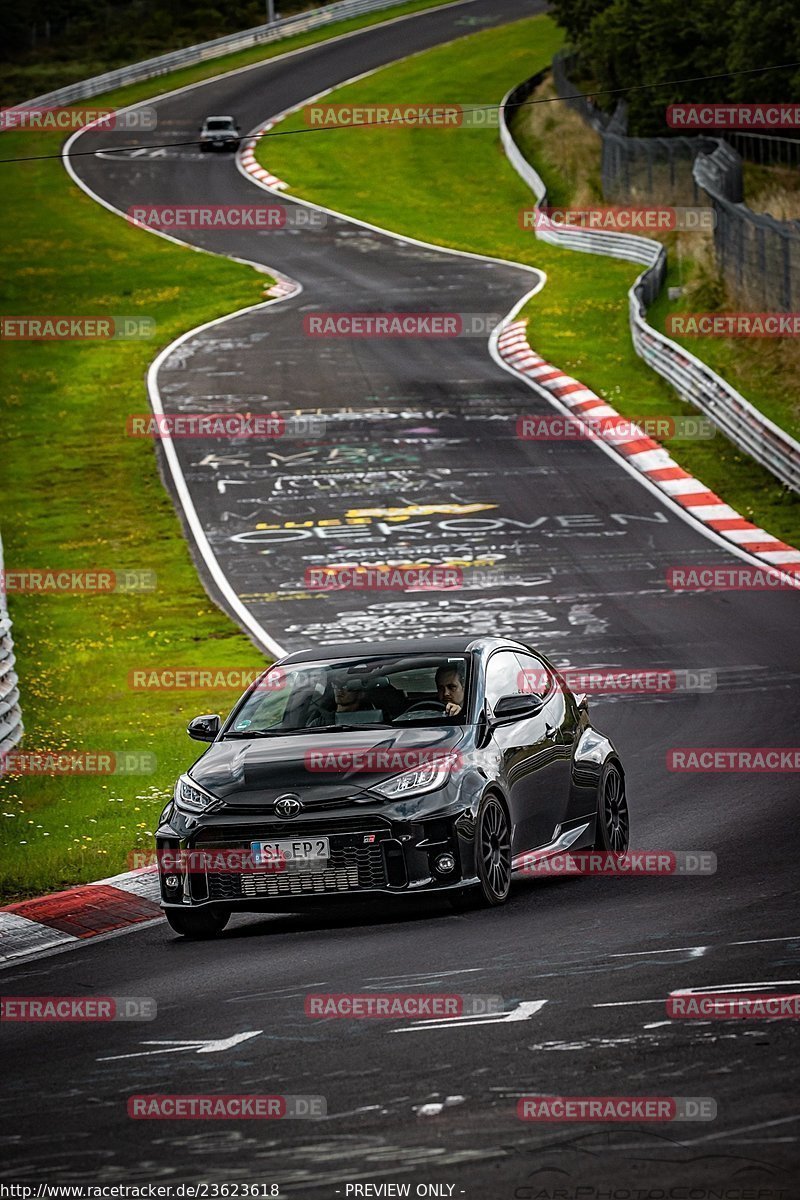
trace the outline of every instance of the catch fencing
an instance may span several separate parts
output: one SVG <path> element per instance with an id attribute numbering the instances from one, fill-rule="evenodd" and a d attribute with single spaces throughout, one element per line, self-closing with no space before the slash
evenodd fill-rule
<path id="1" fill-rule="evenodd" d="M 397 6 L 403 0 L 337 0 L 332 4 L 172 52 L 128 66 L 112 70 L 24 102 L 24 106 L 56 106 L 67 105 L 130 84 L 162 75 L 181 67 L 189 66 L 252 47 L 281 40 L 298 33 L 319 29 L 335 22 Z"/>
<path id="2" fill-rule="evenodd" d="M 769 470 L 787 487 L 800 492 L 800 444 L 761 413 L 728 383 L 692 354 L 649 325 L 646 319 L 647 308 L 661 291 L 666 271 L 666 250 L 657 240 L 627 234 L 590 230 L 575 226 L 537 221 L 534 230 L 537 238 L 554 245 L 589 253 L 606 255 L 642 264 L 646 268 L 637 278 L 628 293 L 630 330 L 635 351 L 648 365 L 674 387 L 681 397 L 704 413 L 739 448 Z M 525 102 L 547 74 L 542 72 L 509 91 L 503 99 L 500 112 L 500 133 L 503 146 L 510 163 L 534 193 L 537 210 L 547 206 L 547 194 L 544 182 L 522 153 L 509 128 L 516 107 Z"/>
<path id="3" fill-rule="evenodd" d="M 4 578 L 3 545 L 0 537 L 0 761 L 3 754 L 18 744 L 22 737 L 23 729 L 18 682 L 15 670 L 15 659 L 13 641 L 11 631 L 12 624 L 7 608 Z"/>
<path id="4" fill-rule="evenodd" d="M 727 130 L 724 138 L 703 136 L 638 138 L 627 136 L 627 105 L 620 101 L 612 116 L 602 111 L 570 81 L 570 72 L 576 63 L 575 55 L 559 54 L 553 59 L 553 79 L 557 94 L 595 130 L 601 138 L 601 178 L 604 199 L 614 203 L 635 204 L 650 201 L 674 205 L 711 204 L 716 216 L 714 242 L 717 264 L 737 302 L 758 310 L 791 312 L 800 309 L 800 220 L 782 221 L 767 214 L 756 213 L 744 204 L 743 157 L 760 165 L 800 168 L 800 140 Z"/>

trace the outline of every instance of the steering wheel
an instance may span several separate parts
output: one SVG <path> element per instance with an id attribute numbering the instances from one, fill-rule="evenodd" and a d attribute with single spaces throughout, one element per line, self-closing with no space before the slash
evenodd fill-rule
<path id="1" fill-rule="evenodd" d="M 446 710 L 446 705 L 438 700 L 424 700 L 413 703 L 402 715 L 404 717 L 418 709 L 422 709 L 426 711 L 435 710 L 440 710 L 443 714 Z"/>

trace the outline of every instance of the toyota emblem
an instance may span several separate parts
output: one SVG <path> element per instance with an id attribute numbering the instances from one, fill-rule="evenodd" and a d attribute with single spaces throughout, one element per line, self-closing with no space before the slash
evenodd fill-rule
<path id="1" fill-rule="evenodd" d="M 295 817 L 299 814 L 303 807 L 299 797 L 293 794 L 288 794 L 278 798 L 275 803 L 274 808 L 275 814 L 283 819 L 290 819 Z"/>

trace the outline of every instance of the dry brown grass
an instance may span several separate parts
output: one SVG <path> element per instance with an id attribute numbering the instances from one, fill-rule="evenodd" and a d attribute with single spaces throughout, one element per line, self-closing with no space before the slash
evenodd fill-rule
<path id="1" fill-rule="evenodd" d="M 744 171 L 744 181 L 745 203 L 755 212 L 768 214 L 781 221 L 800 220 L 800 172 L 797 168 L 779 167 L 764 167 L 745 164 Z"/>
<path id="2" fill-rule="evenodd" d="M 600 137 L 575 113 L 564 102 L 534 104 L 520 110 L 514 119 L 514 132 L 529 160 L 534 156 L 527 152 L 535 147 L 536 162 L 541 166 L 549 187 L 548 200 L 553 205 L 568 205 L 578 208 L 603 202 L 600 180 Z M 556 93 L 552 80 L 548 78 L 536 90 L 529 99 L 543 100 L 555 97 Z"/>

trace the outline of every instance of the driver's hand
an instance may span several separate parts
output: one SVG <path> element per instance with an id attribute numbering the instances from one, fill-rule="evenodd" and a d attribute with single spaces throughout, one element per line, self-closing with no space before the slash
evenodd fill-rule
<path id="1" fill-rule="evenodd" d="M 456 716 L 460 714 L 462 710 L 462 706 L 452 702 L 445 703 L 445 715 L 452 716 Z"/>

